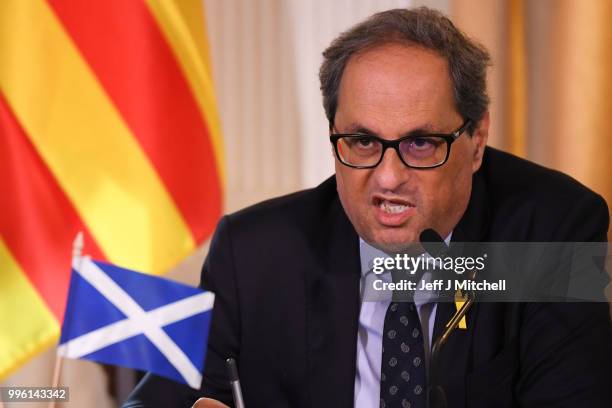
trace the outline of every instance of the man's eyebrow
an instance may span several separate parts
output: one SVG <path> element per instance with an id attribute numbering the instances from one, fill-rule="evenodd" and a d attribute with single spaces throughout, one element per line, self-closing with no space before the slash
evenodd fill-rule
<path id="1" fill-rule="evenodd" d="M 410 136 L 416 136 L 434 133 L 443 133 L 437 130 L 432 124 L 428 122 L 399 136 L 399 138 Z M 353 123 L 346 127 L 347 131 L 342 133 L 354 133 L 371 135 L 380 136 L 378 133 L 362 125 L 357 123 Z"/>
<path id="2" fill-rule="evenodd" d="M 430 123 L 425 123 L 425 124 L 409 131 L 401 135 L 400 138 L 402 137 L 413 136 L 419 136 L 429 134 L 437 133 L 441 133 L 442 132 L 437 131 L 435 127 Z"/>
<path id="3" fill-rule="evenodd" d="M 342 129 L 334 128 L 334 131 L 338 133 L 345 134 L 356 133 L 360 134 L 377 135 L 377 132 L 374 131 L 366 127 L 359 123 L 355 122 L 353 122 L 347 126 Z"/>
<path id="4" fill-rule="evenodd" d="M 352 133 L 366 134 L 371 135 L 378 135 L 377 132 L 371 130 L 366 127 L 362 126 L 357 126 L 353 127 L 350 127 Z"/>

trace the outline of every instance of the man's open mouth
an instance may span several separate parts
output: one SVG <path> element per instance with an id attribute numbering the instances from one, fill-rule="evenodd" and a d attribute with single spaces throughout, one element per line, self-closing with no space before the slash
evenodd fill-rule
<path id="1" fill-rule="evenodd" d="M 415 205 L 405 200 L 393 198 L 374 197 L 374 204 L 386 213 L 391 214 L 399 214 L 405 211 L 410 208 L 414 208 Z"/>

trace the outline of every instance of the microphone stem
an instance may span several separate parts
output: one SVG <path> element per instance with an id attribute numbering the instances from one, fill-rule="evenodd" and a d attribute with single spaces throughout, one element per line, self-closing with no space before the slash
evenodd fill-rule
<path id="1" fill-rule="evenodd" d="M 440 337 L 433 343 L 430 360 L 430 388 L 434 390 L 433 392 L 438 392 L 442 394 L 435 398 L 434 405 L 429 408 L 446 408 L 446 397 L 442 388 L 439 384 L 438 375 L 438 355 L 441 348 L 447 341 L 450 335 L 456 328 L 461 320 L 468 312 L 475 300 L 473 292 L 459 310 L 458 310 L 447 324 L 446 328 Z M 430 391 L 427 396 L 431 395 Z"/>

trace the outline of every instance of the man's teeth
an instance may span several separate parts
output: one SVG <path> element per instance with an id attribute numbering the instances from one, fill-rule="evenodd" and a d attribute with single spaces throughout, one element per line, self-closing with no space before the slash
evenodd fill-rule
<path id="1" fill-rule="evenodd" d="M 382 201 L 380 204 L 380 208 L 384 211 L 388 213 L 396 214 L 405 211 L 408 207 L 408 205 L 393 203 L 386 201 Z"/>

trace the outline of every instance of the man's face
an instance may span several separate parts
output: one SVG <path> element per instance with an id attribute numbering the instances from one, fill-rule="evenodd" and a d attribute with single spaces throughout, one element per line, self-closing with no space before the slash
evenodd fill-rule
<path id="1" fill-rule="evenodd" d="M 345 166 L 336 159 L 335 165 L 338 191 L 344 209 L 359 235 L 370 244 L 389 252 L 401 251 L 411 243 L 418 242 L 421 231 L 428 228 L 434 228 L 442 237 L 446 237 L 459 221 L 467 206 L 471 191 L 472 175 L 480 166 L 488 129 L 488 113 L 471 138 L 466 132 L 453 143 L 448 161 L 441 167 L 426 170 L 409 168 L 403 164 L 394 149 L 387 149 L 380 164 L 374 169 L 355 169 Z M 463 124 L 463 119 L 456 110 L 448 66 L 445 59 L 432 51 L 413 46 L 392 43 L 376 47 L 351 57 L 344 71 L 339 90 L 338 106 L 335 118 L 335 131 L 342 133 L 371 133 L 388 140 L 397 139 L 417 129 L 427 133 L 451 133 Z"/>

